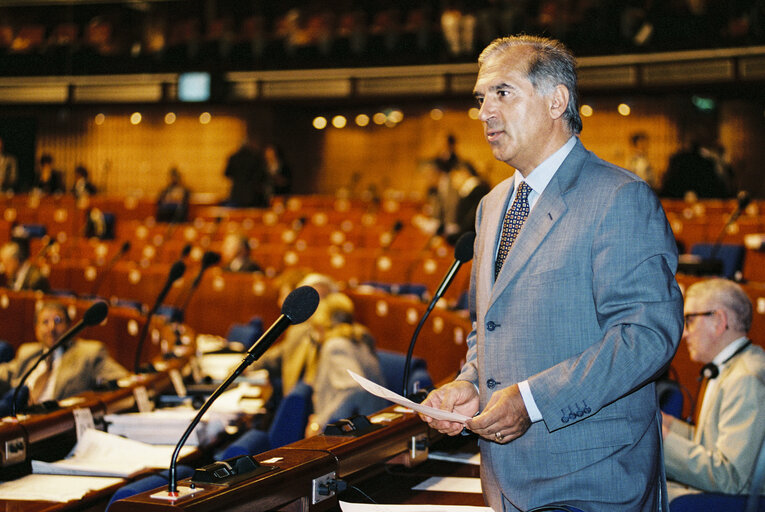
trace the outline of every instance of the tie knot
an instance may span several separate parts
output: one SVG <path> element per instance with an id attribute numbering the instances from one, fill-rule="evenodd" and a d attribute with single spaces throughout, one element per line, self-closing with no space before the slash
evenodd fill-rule
<path id="1" fill-rule="evenodd" d="M 523 181 L 519 184 L 517 194 L 518 198 L 519 197 L 527 198 L 531 191 L 532 190 L 530 186 L 524 181 Z"/>

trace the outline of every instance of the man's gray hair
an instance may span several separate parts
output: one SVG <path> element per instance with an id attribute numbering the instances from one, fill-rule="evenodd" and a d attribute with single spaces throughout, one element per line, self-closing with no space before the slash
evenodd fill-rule
<path id="1" fill-rule="evenodd" d="M 579 105 L 576 69 L 576 59 L 570 50 L 557 40 L 534 36 L 524 35 L 518 35 L 495 39 L 483 50 L 478 59 L 479 67 L 496 54 L 505 52 L 511 48 L 521 46 L 528 47 L 533 53 L 528 62 L 527 77 L 537 92 L 544 95 L 550 94 L 559 85 L 563 85 L 569 90 L 569 101 L 563 117 L 567 122 L 569 130 L 572 135 L 580 133 L 582 129 L 582 122 L 579 112 Z"/>
<path id="2" fill-rule="evenodd" d="M 726 279 L 715 278 L 697 282 L 688 287 L 685 294 L 686 299 L 693 297 L 705 303 L 710 307 L 724 308 L 732 313 L 729 322 L 731 329 L 746 333 L 751 328 L 753 311 L 752 301 L 741 286 L 734 282 Z"/>

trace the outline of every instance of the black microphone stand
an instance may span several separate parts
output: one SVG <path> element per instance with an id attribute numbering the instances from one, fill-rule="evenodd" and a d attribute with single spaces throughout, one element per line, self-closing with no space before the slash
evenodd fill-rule
<path id="1" fill-rule="evenodd" d="M 402 396 L 408 396 L 409 375 L 415 342 L 423 325 L 438 301 L 443 295 L 461 266 L 464 263 L 471 260 L 473 256 L 473 245 L 476 234 L 472 231 L 463 234 L 457 242 L 455 246 L 455 260 L 443 280 L 433 297 L 428 307 L 416 327 L 409 345 L 405 361 L 403 382 L 402 387 Z"/>

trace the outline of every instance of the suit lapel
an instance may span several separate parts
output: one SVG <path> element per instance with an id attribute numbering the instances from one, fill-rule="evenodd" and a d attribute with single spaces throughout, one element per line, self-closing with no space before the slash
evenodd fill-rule
<path id="1" fill-rule="evenodd" d="M 488 288 L 492 290 L 489 307 L 500 297 L 503 291 L 522 270 L 555 225 L 568 209 L 565 199 L 565 194 L 576 185 L 577 180 L 587 153 L 579 140 L 557 171 L 532 209 L 513 246 L 493 286 Z M 499 219 L 505 214 L 504 210 Z"/>

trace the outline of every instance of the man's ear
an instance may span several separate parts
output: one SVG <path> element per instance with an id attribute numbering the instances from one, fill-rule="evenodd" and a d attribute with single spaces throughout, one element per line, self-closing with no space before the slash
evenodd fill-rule
<path id="1" fill-rule="evenodd" d="M 569 92 L 567 87 L 559 83 L 555 88 L 550 96 L 549 111 L 552 119 L 557 119 L 563 116 L 567 109 L 569 100 Z"/>

